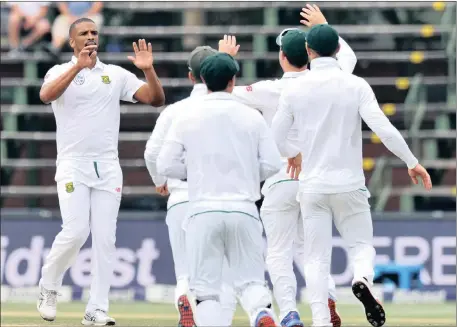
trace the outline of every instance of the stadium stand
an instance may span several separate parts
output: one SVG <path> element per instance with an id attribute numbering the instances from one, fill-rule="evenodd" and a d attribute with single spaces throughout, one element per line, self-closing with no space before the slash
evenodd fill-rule
<path id="1" fill-rule="evenodd" d="M 400 130 L 431 173 L 435 188 L 428 194 L 411 185 L 403 164 L 391 155 L 369 129 L 364 125 L 364 167 L 375 211 L 405 211 L 455 210 L 456 180 L 456 4 L 449 2 L 377 2 L 323 2 L 319 4 L 325 15 L 357 53 L 358 61 L 354 74 L 366 78 L 373 88 L 384 111 Z M 295 2 L 107 2 L 104 9 L 105 25 L 101 32 L 101 60 L 135 70 L 127 59 L 133 41 L 142 36 L 153 43 L 156 69 L 166 91 L 167 105 L 188 96 L 191 86 L 186 77 L 187 71 L 186 62 L 189 50 L 200 43 L 217 47 L 217 42 L 223 34 L 235 34 L 241 46 L 239 57 L 241 69 L 239 84 L 248 84 L 258 80 L 281 76 L 274 39 L 284 27 L 298 26 L 300 9 Z M 51 108 L 40 103 L 38 92 L 46 71 L 55 64 L 47 54 L 38 50 L 11 58 L 1 55 L 1 102 L 2 124 L 1 147 L 1 195 L 2 207 L 23 207 L 56 208 L 58 204 L 54 182 L 56 149 L 55 144 L 55 124 Z M 121 209 L 165 209 L 165 200 L 156 195 L 142 158 L 146 141 L 162 108 L 153 108 L 140 105 L 123 105 L 119 149 L 121 162 L 124 169 L 124 197 Z M 2 55 L 8 50 L 5 34 L 5 27 L 2 22 Z M 71 54 L 67 50 L 60 58 L 61 62 L 68 61 Z M 2 18 L 6 9 L 2 1 Z"/>

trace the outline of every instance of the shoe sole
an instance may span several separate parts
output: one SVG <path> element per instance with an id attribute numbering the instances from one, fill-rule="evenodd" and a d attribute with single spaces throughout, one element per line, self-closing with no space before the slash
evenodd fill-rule
<path id="1" fill-rule="evenodd" d="M 385 312 L 381 304 L 374 298 L 369 289 L 364 283 L 360 282 L 356 282 L 352 287 L 353 293 L 357 298 L 363 305 L 365 309 L 366 317 L 368 321 L 372 326 L 376 327 L 380 327 L 384 325 L 386 320 Z"/>
<path id="2" fill-rule="evenodd" d="M 82 325 L 87 326 L 113 326 L 115 325 L 115 321 L 110 321 L 106 323 L 98 323 L 91 321 L 90 321 L 83 319 L 81 322 Z"/>
<path id="3" fill-rule="evenodd" d="M 333 326 L 334 327 L 341 327 L 341 323 L 342 323 L 341 319 L 337 311 L 336 310 L 336 303 L 332 300 L 329 299 L 328 301 L 328 305 L 330 312 L 331 318 L 331 322 Z"/>
<path id="4" fill-rule="evenodd" d="M 304 327 L 304 324 L 300 321 L 294 321 L 290 322 L 293 324 L 289 325 L 289 324 L 287 325 L 282 325 L 282 327 Z"/>
<path id="5" fill-rule="evenodd" d="M 260 318 L 256 325 L 256 327 L 276 327 L 276 326 L 275 322 L 271 316 L 270 316 L 267 315 L 261 318 Z"/>
<path id="6" fill-rule="evenodd" d="M 178 298 L 178 309 L 180 316 L 178 327 L 197 327 L 195 323 L 192 309 L 189 301 L 186 295 L 183 295 Z"/>

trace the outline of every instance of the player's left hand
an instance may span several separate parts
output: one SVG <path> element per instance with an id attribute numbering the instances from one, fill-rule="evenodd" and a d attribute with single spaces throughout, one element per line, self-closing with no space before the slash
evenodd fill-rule
<path id="1" fill-rule="evenodd" d="M 140 39 L 137 46 L 137 42 L 133 42 L 133 49 L 135 53 L 135 56 L 128 56 L 128 59 L 132 61 L 132 62 L 138 69 L 145 70 L 152 68 L 153 62 L 152 47 L 151 43 L 146 44 L 145 39 Z"/>
<path id="2" fill-rule="evenodd" d="M 324 16 L 317 5 L 313 5 L 307 4 L 305 8 L 302 8 L 302 12 L 300 14 L 304 19 L 305 20 L 300 20 L 300 23 L 308 27 L 311 27 L 315 25 L 323 24 L 327 23 L 325 16 Z"/>
<path id="3" fill-rule="evenodd" d="M 234 57 L 236 56 L 239 50 L 240 46 L 236 44 L 236 37 L 231 35 L 224 35 L 224 38 L 219 41 L 218 51 L 221 52 L 226 53 Z"/>
<path id="4" fill-rule="evenodd" d="M 292 178 L 298 180 L 300 172 L 301 172 L 302 158 L 302 156 L 300 152 L 298 155 L 292 158 L 288 158 L 288 163 L 287 172 L 290 176 Z"/>

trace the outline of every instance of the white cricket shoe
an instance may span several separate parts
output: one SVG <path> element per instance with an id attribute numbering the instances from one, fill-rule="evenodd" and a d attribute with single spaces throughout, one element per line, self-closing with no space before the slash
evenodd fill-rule
<path id="1" fill-rule="evenodd" d="M 54 321 L 56 317 L 56 313 L 57 299 L 58 291 L 48 290 L 41 286 L 40 289 L 40 294 L 37 303 L 37 309 L 44 320 L 49 321 Z"/>
<path id="2" fill-rule="evenodd" d="M 85 326 L 111 326 L 115 325 L 115 319 L 108 316 L 104 311 L 98 309 L 90 312 L 86 312 L 84 317 L 81 323 Z"/>

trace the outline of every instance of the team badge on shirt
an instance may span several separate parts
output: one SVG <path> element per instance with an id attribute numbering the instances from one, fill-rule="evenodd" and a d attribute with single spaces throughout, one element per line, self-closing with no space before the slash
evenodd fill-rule
<path id="1" fill-rule="evenodd" d="M 85 80 L 85 79 L 84 75 L 80 74 L 79 74 L 74 78 L 73 82 L 78 85 L 80 85 L 84 84 Z"/>
<path id="2" fill-rule="evenodd" d="M 68 193 L 72 193 L 74 191 L 74 187 L 73 182 L 70 182 L 65 184 L 67 194 Z"/>
<path id="3" fill-rule="evenodd" d="M 110 84 L 111 82 L 110 78 L 109 77 L 109 76 L 104 75 L 106 76 L 101 76 L 102 80 L 103 83 L 106 84 Z"/>

